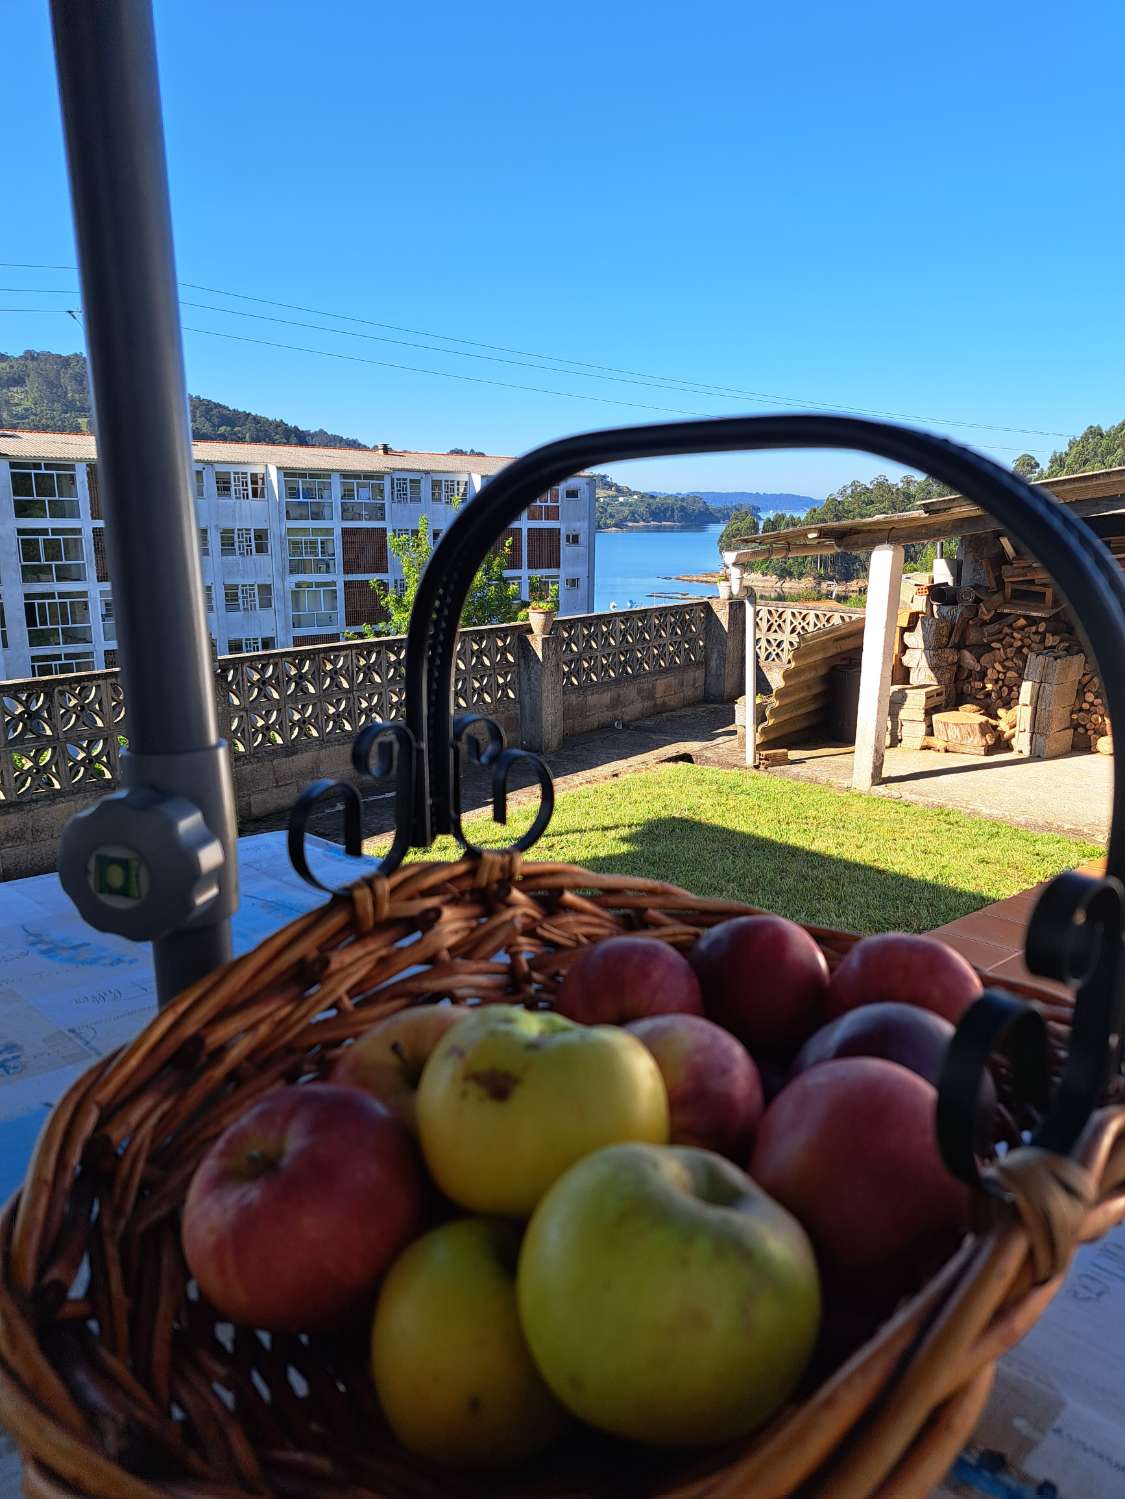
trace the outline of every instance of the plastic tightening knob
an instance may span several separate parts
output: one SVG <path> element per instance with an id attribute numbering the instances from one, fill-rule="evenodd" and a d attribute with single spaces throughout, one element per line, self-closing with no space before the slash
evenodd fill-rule
<path id="1" fill-rule="evenodd" d="M 59 866 L 60 882 L 86 922 L 98 929 L 141 941 L 153 941 L 202 917 L 218 896 L 224 855 L 221 841 L 210 831 L 199 808 L 185 798 L 142 787 L 112 793 L 71 819 L 62 833 Z"/>

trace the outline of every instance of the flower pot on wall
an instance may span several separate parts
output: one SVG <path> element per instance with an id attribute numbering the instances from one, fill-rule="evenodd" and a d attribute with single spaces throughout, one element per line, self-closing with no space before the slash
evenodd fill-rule
<path id="1" fill-rule="evenodd" d="M 528 617 L 532 632 L 535 636 L 546 636 L 550 631 L 557 612 L 553 609 L 531 607 L 528 612 Z"/>
<path id="2" fill-rule="evenodd" d="M 729 600 L 732 596 L 732 585 L 729 577 L 724 577 L 717 580 L 717 585 L 718 595 L 721 600 Z"/>

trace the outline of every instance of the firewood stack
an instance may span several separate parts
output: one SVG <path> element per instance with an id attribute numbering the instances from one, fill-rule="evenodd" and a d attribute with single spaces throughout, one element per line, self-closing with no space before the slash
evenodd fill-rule
<path id="1" fill-rule="evenodd" d="M 976 705 L 997 721 L 1003 743 L 1011 746 L 1016 738 L 1021 695 L 1029 659 L 1045 652 L 1065 656 L 1081 655 L 1082 649 L 1067 617 L 1061 613 L 1045 618 L 998 612 L 990 602 L 980 604 L 975 618 L 967 620 L 960 635 L 954 688 L 957 704 Z M 1051 732 L 1058 733 L 1065 726 L 1073 730 L 1073 749 L 1089 749 L 1110 732 L 1099 682 L 1084 659 L 1070 707 L 1069 725 L 1057 725 Z"/>

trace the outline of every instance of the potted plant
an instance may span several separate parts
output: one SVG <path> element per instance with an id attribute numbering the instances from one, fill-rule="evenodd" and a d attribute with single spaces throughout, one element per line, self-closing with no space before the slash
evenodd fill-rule
<path id="1" fill-rule="evenodd" d="M 559 599 L 558 582 L 551 582 L 538 588 L 528 607 L 528 616 L 533 634 L 543 636 L 549 633 L 558 609 Z"/>
<path id="2" fill-rule="evenodd" d="M 719 599 L 726 601 L 731 599 L 733 590 L 731 581 L 729 576 L 725 573 L 716 580 Z"/>

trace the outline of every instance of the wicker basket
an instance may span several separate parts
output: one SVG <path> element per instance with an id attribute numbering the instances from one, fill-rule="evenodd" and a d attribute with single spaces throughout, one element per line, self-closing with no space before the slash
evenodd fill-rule
<path id="1" fill-rule="evenodd" d="M 104 1499 L 270 1494 L 365 1499 L 529 1499 L 533 1496 L 743 1499 L 925 1499 L 974 1427 L 990 1388 L 996 1359 L 1029 1328 L 1056 1292 L 1076 1242 L 1099 1235 L 1125 1215 L 1125 1109 L 1107 1107 L 1094 1117 L 1073 1159 L 1019 1149 L 1005 1159 L 1006 1202 L 983 1200 L 980 1226 L 938 1274 L 842 1367 L 745 1445 L 688 1456 L 645 1453 L 593 1435 L 574 1437 L 530 1469 L 477 1481 L 426 1466 L 404 1454 L 387 1431 L 366 1372 L 366 1328 L 352 1342 L 259 1336 L 221 1326 L 190 1285 L 180 1250 L 179 1212 L 193 1169 L 216 1134 L 263 1093 L 326 1073 L 341 1045 L 395 1008 L 442 998 L 548 1003 L 568 962 L 584 945 L 621 931 L 643 931 L 684 949 L 703 929 L 752 907 L 701 899 L 669 885 L 490 855 L 454 865 L 418 864 L 361 883 L 182 995 L 127 1047 L 88 1071 L 57 1106 L 38 1142 L 23 1191 L 8 1205 L 0 1225 L 0 1409 L 24 1456 L 26 1494 Z M 1061 1055 L 1070 1006 L 1039 994 Z M 833 965 L 856 939 L 835 931 L 809 928 Z"/>

